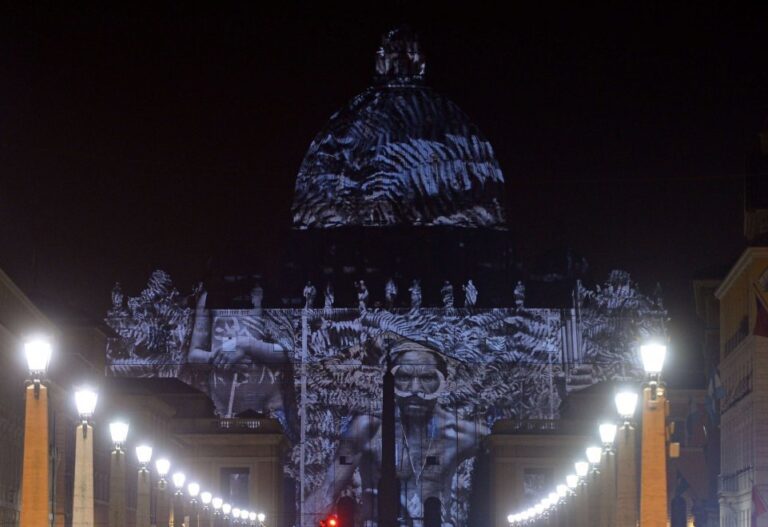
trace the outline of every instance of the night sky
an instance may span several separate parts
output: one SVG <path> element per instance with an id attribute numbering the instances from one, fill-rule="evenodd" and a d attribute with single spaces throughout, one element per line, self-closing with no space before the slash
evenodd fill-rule
<path id="1" fill-rule="evenodd" d="M 611 268 L 627 269 L 648 293 L 660 282 L 672 317 L 671 334 L 676 351 L 693 360 L 700 337 L 693 310 L 692 278 L 723 273 L 744 247 L 742 232 L 744 159 L 768 113 L 768 11 L 732 11 L 696 4 L 655 7 L 635 2 L 626 7 L 586 11 L 573 5 L 543 4 L 533 11 L 471 2 L 457 7 L 419 2 L 293 5 L 259 1 L 224 7 L 79 5 L 52 2 L 3 8 L 0 64 L 0 266 L 32 297 L 96 319 L 107 310 L 111 285 L 119 280 L 128 294 L 136 294 L 153 268 L 166 268 L 185 292 L 203 274 L 208 256 L 242 247 L 272 259 L 290 222 L 289 209 L 296 172 L 310 141 L 332 113 L 370 84 L 375 53 L 382 31 L 405 22 L 418 31 L 427 55 L 427 84 L 451 98 L 468 114 L 494 146 L 507 182 L 508 215 L 520 257 L 525 258 L 567 246 L 590 261 L 595 278 L 603 278 Z"/>

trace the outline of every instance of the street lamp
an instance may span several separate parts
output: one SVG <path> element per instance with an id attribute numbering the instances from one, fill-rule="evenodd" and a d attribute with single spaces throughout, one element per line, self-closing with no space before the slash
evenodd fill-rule
<path id="1" fill-rule="evenodd" d="M 606 422 L 599 425 L 599 433 L 603 447 L 601 453 L 601 466 L 602 468 L 600 481 L 601 485 L 599 490 L 600 496 L 600 527 L 614 527 L 615 523 L 616 479 L 616 463 L 613 446 L 617 433 L 617 427 L 615 423 Z"/>
<path id="2" fill-rule="evenodd" d="M 49 469 L 49 428 L 47 388 L 42 384 L 52 353 L 51 343 L 42 337 L 25 341 L 24 348 L 31 382 L 26 385 L 25 403 L 24 447 L 22 465 L 22 483 L 20 527 L 31 527 L 48 524 L 50 520 Z"/>
<path id="3" fill-rule="evenodd" d="M 203 507 L 203 518 L 202 523 L 204 527 L 211 527 L 213 520 L 210 509 L 210 505 L 212 501 L 213 497 L 212 492 L 205 491 L 200 493 L 200 499 L 202 503 Z"/>
<path id="4" fill-rule="evenodd" d="M 665 388 L 660 379 L 667 350 L 666 346 L 657 342 L 649 342 L 640 347 L 641 359 L 649 381 L 643 386 L 641 471 L 640 514 L 640 524 L 644 527 L 666 527 L 668 515 L 666 464 L 666 432 L 667 404 Z"/>
<path id="5" fill-rule="evenodd" d="M 199 520 L 197 508 L 197 497 L 200 491 L 200 487 L 198 483 L 194 482 L 190 482 L 187 487 L 188 493 L 190 497 L 190 510 L 188 515 L 190 519 L 190 526 L 185 527 L 199 527 Z"/>
<path id="6" fill-rule="evenodd" d="M 221 522 L 222 520 L 221 515 L 221 511 L 223 504 L 223 499 L 219 497 L 215 497 L 212 499 L 213 513 L 213 523 L 214 527 L 221 527 Z"/>
<path id="7" fill-rule="evenodd" d="M 150 473 L 148 467 L 152 457 L 153 450 L 151 446 L 145 445 L 138 445 L 135 450 L 139 464 L 137 490 L 136 515 L 136 527 L 150 527 L 151 520 L 150 513 L 150 498 L 151 494 Z"/>
<path id="8" fill-rule="evenodd" d="M 76 428 L 75 463 L 74 474 L 72 524 L 76 526 L 93 527 L 94 523 L 94 482 L 93 459 L 93 437 L 92 426 L 88 423 L 94 414 L 98 399 L 97 393 L 93 389 L 82 387 L 75 392 L 75 402 L 80 421 Z"/>
<path id="9" fill-rule="evenodd" d="M 261 512 L 257 514 L 257 519 L 259 522 L 259 523 L 263 524 L 266 518 L 266 517 L 265 513 Z"/>
<path id="10" fill-rule="evenodd" d="M 579 479 L 577 495 L 576 501 L 577 505 L 577 518 L 580 523 L 579 525 L 587 526 L 591 525 L 589 517 L 589 491 L 587 483 L 587 476 L 589 473 L 589 462 L 581 460 L 574 463 L 574 467 L 576 474 Z"/>
<path id="11" fill-rule="evenodd" d="M 232 512 L 233 524 L 239 524 L 240 513 L 240 509 L 236 507 L 234 508 L 233 508 L 231 512 Z"/>
<path id="12" fill-rule="evenodd" d="M 155 463 L 156 470 L 159 476 L 157 488 L 156 503 L 155 520 L 158 527 L 168 527 L 169 514 L 169 500 L 167 492 L 167 482 L 166 477 L 169 472 L 171 464 L 167 458 L 158 458 Z"/>
<path id="13" fill-rule="evenodd" d="M 129 425 L 123 421 L 114 421 L 110 423 L 109 428 L 113 444 L 113 449 L 111 453 L 110 479 L 109 522 L 109 527 L 125 527 L 127 513 L 126 511 L 125 490 L 126 468 L 125 454 L 123 447 L 127 439 Z"/>
<path id="14" fill-rule="evenodd" d="M 249 519 L 251 523 L 254 527 L 258 516 L 256 512 L 255 511 L 251 511 L 249 514 Z"/>
<path id="15" fill-rule="evenodd" d="M 228 527 L 230 513 L 231 513 L 232 509 L 231 505 L 229 503 L 225 503 L 222 505 L 223 521 L 223 525 L 227 527 Z"/>
<path id="16" fill-rule="evenodd" d="M 184 499 L 183 494 L 184 484 L 186 480 L 186 475 L 181 471 L 173 473 L 172 481 L 176 490 L 175 490 L 169 523 L 169 527 L 181 527 L 184 520 L 184 510 L 183 503 Z"/>
<path id="17" fill-rule="evenodd" d="M 639 395 L 633 391 L 623 390 L 616 394 L 615 401 L 617 411 L 623 422 L 616 435 L 616 478 L 615 523 L 616 527 L 636 527 L 639 521 L 638 510 L 638 483 L 636 445 L 636 431 L 633 425 L 633 418 L 635 414 Z"/>

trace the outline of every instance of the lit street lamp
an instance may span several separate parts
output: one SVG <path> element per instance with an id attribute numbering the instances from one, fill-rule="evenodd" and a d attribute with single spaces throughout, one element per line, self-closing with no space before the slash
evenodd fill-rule
<path id="1" fill-rule="evenodd" d="M 257 519 L 260 524 L 262 524 L 265 522 L 266 518 L 266 517 L 265 513 L 261 512 L 257 514 Z"/>
<path id="2" fill-rule="evenodd" d="M 190 510 L 188 515 L 189 519 L 189 525 L 184 527 L 199 527 L 199 520 L 197 506 L 197 497 L 200 491 L 200 487 L 198 483 L 192 482 L 188 484 L 187 488 L 190 498 Z"/>
<path id="3" fill-rule="evenodd" d="M 202 518 L 200 523 L 202 527 L 212 527 L 213 522 L 213 518 L 211 512 L 210 507 L 213 497 L 212 493 L 205 491 L 200 493 L 200 500 L 202 504 Z"/>
<path id="4" fill-rule="evenodd" d="M 229 523 L 230 515 L 232 508 L 230 504 L 225 502 L 222 506 L 222 510 L 223 516 L 222 521 L 222 525 L 226 527 L 229 527 Z"/>
<path id="5" fill-rule="evenodd" d="M 110 474 L 109 527 L 126 527 L 126 510 L 125 493 L 126 471 L 126 457 L 123 446 L 127 439 L 129 425 L 122 421 L 113 421 L 109 426 L 111 436 L 113 444 L 113 449 L 111 453 Z"/>
<path id="6" fill-rule="evenodd" d="M 150 500 L 151 492 L 150 473 L 148 467 L 152 457 L 152 447 L 147 445 L 141 445 L 136 447 L 136 453 L 139 464 L 137 488 L 136 527 L 150 527 L 151 520 L 150 513 Z"/>
<path id="7" fill-rule="evenodd" d="M 615 523 L 616 527 L 636 527 L 639 522 L 637 457 L 636 450 L 636 431 L 632 423 L 638 400 L 637 393 L 630 391 L 621 391 L 615 397 L 615 402 L 618 413 L 622 419 L 623 423 L 617 434 L 616 445 L 616 490 Z"/>
<path id="8" fill-rule="evenodd" d="M 75 462 L 74 474 L 72 527 L 94 527 L 94 482 L 93 459 L 93 430 L 89 422 L 94 414 L 98 398 L 97 393 L 89 388 L 80 388 L 75 393 L 75 402 L 80 421 L 76 429 Z"/>
<path id="9" fill-rule="evenodd" d="M 172 479 L 175 489 L 169 527 L 181 527 L 184 520 L 184 498 L 183 491 L 186 478 L 185 474 L 182 472 L 177 472 L 173 474 Z"/>
<path id="10" fill-rule="evenodd" d="M 213 512 L 213 527 L 220 527 L 222 522 L 221 511 L 222 506 L 223 502 L 222 498 L 218 497 L 214 497 L 212 500 Z"/>
<path id="11" fill-rule="evenodd" d="M 48 394 L 43 382 L 52 353 L 50 341 L 40 338 L 25 342 L 24 347 L 29 373 L 29 382 L 26 387 L 25 404 L 24 446 L 22 464 L 22 489 L 21 498 L 20 527 L 33 527 L 50 524 L 49 467 L 49 439 Z"/>
<path id="12" fill-rule="evenodd" d="M 167 491 L 167 482 L 166 477 L 169 472 L 171 464 L 167 458 L 159 458 L 155 464 L 157 473 L 159 477 L 158 480 L 156 500 L 155 520 L 158 527 L 168 527 L 169 513 L 169 499 Z"/>
<path id="13" fill-rule="evenodd" d="M 648 380 L 643 387 L 641 475 L 640 510 L 640 524 L 644 527 L 666 527 L 668 515 L 666 461 L 666 429 L 667 407 L 666 390 L 660 379 L 667 350 L 664 344 L 653 342 L 640 346 L 641 358 Z"/>
<path id="14" fill-rule="evenodd" d="M 614 527 L 615 523 L 616 475 L 616 469 L 615 458 L 613 447 L 617 432 L 617 425 L 614 423 L 604 423 L 599 426 L 599 434 L 603 445 L 601 455 L 601 485 L 599 490 L 600 494 L 600 527 Z"/>

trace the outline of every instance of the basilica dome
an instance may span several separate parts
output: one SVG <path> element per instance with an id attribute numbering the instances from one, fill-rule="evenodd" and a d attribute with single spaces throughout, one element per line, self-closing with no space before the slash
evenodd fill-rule
<path id="1" fill-rule="evenodd" d="M 298 172 L 292 212 L 294 229 L 353 227 L 436 226 L 441 225 L 468 228 L 504 228 L 503 176 L 491 145 L 455 103 L 424 85 L 424 56 L 413 33 L 406 29 L 397 29 L 385 34 L 377 54 L 375 83 L 333 115 L 311 144 Z"/>

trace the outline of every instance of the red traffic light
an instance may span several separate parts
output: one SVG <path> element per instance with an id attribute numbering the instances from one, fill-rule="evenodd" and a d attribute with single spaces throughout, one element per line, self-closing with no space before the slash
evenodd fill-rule
<path id="1" fill-rule="evenodd" d="M 338 523 L 339 523 L 336 517 L 337 516 L 331 516 L 328 520 L 328 526 L 331 527 L 338 527 Z"/>

